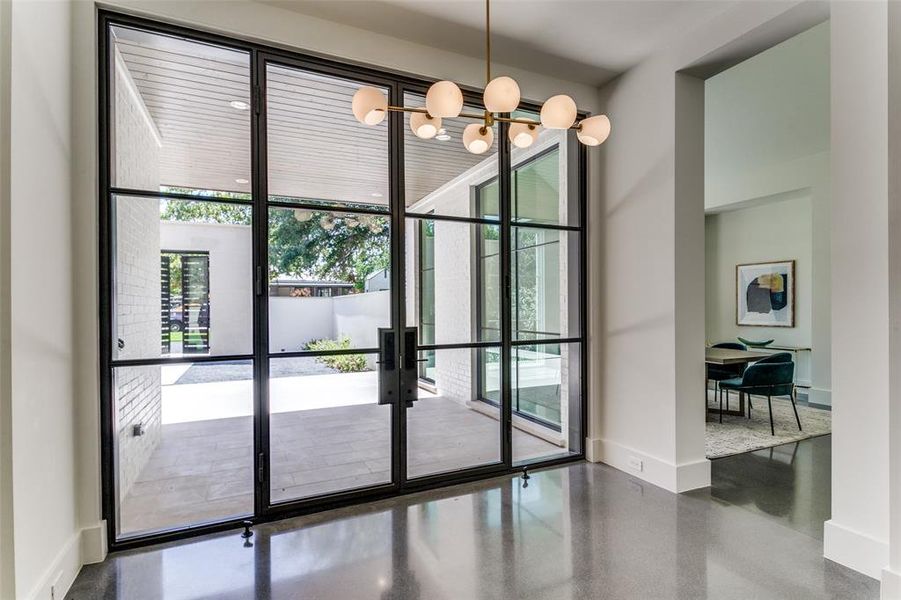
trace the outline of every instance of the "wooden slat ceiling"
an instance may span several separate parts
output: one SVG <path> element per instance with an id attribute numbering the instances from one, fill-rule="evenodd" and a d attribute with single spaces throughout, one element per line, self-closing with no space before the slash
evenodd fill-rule
<path id="1" fill-rule="evenodd" d="M 233 192 L 250 193 L 250 184 L 236 183 L 237 179 L 250 180 L 250 111 L 233 108 L 229 103 L 237 101 L 250 104 L 249 55 L 224 48 L 118 27 L 113 31 L 118 49 L 161 136 L 161 185 Z M 269 190 L 270 195 L 370 204 L 386 204 L 388 196 L 388 121 L 372 128 L 357 123 L 351 112 L 351 98 L 363 83 L 272 65 L 267 70 L 267 87 Z M 405 127 L 405 198 L 408 206 L 482 161 L 490 154 L 472 155 L 462 146 L 462 130 L 468 122 L 457 119 L 444 122 L 450 141 L 421 140 Z M 406 104 L 422 105 L 425 99 L 409 95 Z"/>

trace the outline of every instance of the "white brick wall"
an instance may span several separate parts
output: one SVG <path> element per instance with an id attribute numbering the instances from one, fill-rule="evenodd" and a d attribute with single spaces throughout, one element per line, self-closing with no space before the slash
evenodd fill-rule
<path id="1" fill-rule="evenodd" d="M 118 358 L 153 358 L 161 355 L 160 254 L 160 216 L 159 200 L 125 197 L 117 200 L 115 207 L 116 244 L 115 248 L 116 274 L 115 330 L 114 355 Z M 160 438 L 161 398 L 160 366 L 118 369 L 115 376 L 118 484 L 118 498 L 123 499 L 158 444 Z M 118 185 L 139 189 L 154 190 L 159 189 L 159 136 L 125 66 L 117 54 L 115 74 L 114 179 Z M 133 426 L 140 423 L 146 431 L 143 436 L 133 436 Z M 118 349 L 116 340 L 124 341 L 124 348 Z"/>

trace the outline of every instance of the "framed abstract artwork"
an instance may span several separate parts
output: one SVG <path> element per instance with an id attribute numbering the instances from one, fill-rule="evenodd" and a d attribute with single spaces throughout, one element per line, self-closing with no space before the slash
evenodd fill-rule
<path id="1" fill-rule="evenodd" d="M 740 326 L 794 327 L 795 289 L 795 260 L 785 261 L 736 265 L 736 324 Z"/>

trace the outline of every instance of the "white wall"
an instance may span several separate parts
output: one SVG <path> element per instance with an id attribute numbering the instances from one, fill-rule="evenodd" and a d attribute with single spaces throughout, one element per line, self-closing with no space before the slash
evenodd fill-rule
<path id="1" fill-rule="evenodd" d="M 832 386 L 833 404 L 832 465 L 832 514 L 825 527 L 825 556 L 877 578 L 889 562 L 889 454 L 890 390 L 890 371 L 899 369 L 898 354 L 890 355 L 890 302 L 901 294 L 898 286 L 888 286 L 895 278 L 889 264 L 889 239 L 901 234 L 897 219 L 889 225 L 888 179 L 891 166 L 900 158 L 888 154 L 889 97 L 888 92 L 888 10 L 885 2 L 833 4 L 831 21 L 832 181 Z M 901 498 L 891 498 L 897 505 Z"/>
<path id="2" fill-rule="evenodd" d="M 72 160 L 70 99 L 73 77 L 70 70 L 71 6 L 68 2 L 13 2 L 3 13 L 8 35 L 9 87 L 4 89 L 3 120 L 9 124 L 8 139 L 8 218 L 3 220 L 3 271 L 9 274 L 9 286 L 3 286 L 6 326 L 3 341 L 9 389 L 4 391 L 3 400 L 9 403 L 9 439 L 4 439 L 4 470 L 11 469 L 11 506 L 3 505 L 5 550 L 15 550 L 15 555 L 3 554 L 3 597 L 49 598 L 49 585 L 59 576 L 60 593 L 69 585 L 81 561 L 79 524 L 76 507 L 75 440 L 75 406 L 73 388 L 73 307 L 75 299 L 71 257 L 71 194 Z"/>
<path id="3" fill-rule="evenodd" d="M 282 297 L 269 297 L 269 344 L 272 352 L 291 352 L 303 350 L 306 343 L 313 340 L 334 338 L 334 314 L 333 297 L 312 297 L 304 298 Z"/>
<path id="4" fill-rule="evenodd" d="M 115 252 L 116 267 L 115 336 L 125 344 L 121 350 L 114 345 L 116 358 L 152 358 L 160 355 L 161 345 L 160 207 L 158 199 L 124 197 L 117 200 L 114 211 L 116 237 Z M 117 474 L 118 498 L 123 499 L 158 445 L 161 434 L 161 388 L 159 367 L 117 369 L 115 380 L 115 403 Z M 114 63 L 115 74 L 113 88 L 115 123 L 113 132 L 115 148 L 113 167 L 119 181 L 127 181 L 137 189 L 150 190 L 159 188 L 160 138 L 152 119 L 122 58 L 116 49 Z M 145 435 L 134 436 L 134 425 L 141 425 Z"/>
<path id="5" fill-rule="evenodd" d="M 346 335 L 351 339 L 352 346 L 358 348 L 374 348 L 379 346 L 377 328 L 390 326 L 391 317 L 390 306 L 391 294 L 389 290 L 339 296 L 333 297 L 333 329 L 335 337 L 339 338 Z"/>
<path id="6" fill-rule="evenodd" d="M 706 337 L 708 342 L 735 341 L 738 336 L 748 339 L 776 339 L 776 344 L 810 348 L 812 333 L 812 203 L 809 195 L 801 195 L 747 208 L 706 215 L 705 222 L 706 266 Z M 766 327 L 741 327 L 736 324 L 736 265 L 774 260 L 795 260 L 795 326 L 790 328 Z M 795 354 L 796 368 L 796 382 L 805 386 L 810 385 L 810 354 L 803 352 Z"/>
<path id="7" fill-rule="evenodd" d="M 707 338 L 712 342 L 741 335 L 747 338 L 774 338 L 777 344 L 811 347 L 813 352 L 797 354 L 798 367 L 807 373 L 799 382 L 811 386 L 810 401 L 822 404 L 831 403 L 830 219 L 829 142 L 829 22 L 825 22 L 789 39 L 705 81 L 705 205 L 709 214 L 802 197 L 810 198 L 811 208 L 807 224 L 797 223 L 798 230 L 792 232 L 787 223 L 796 216 L 789 202 L 773 204 L 789 211 L 783 217 L 774 212 L 770 230 L 782 228 L 787 236 L 798 237 L 811 232 L 802 249 L 794 242 L 761 232 L 761 237 L 768 237 L 769 252 L 762 245 L 758 251 L 746 246 L 747 254 L 754 254 L 761 261 L 798 258 L 779 250 L 792 251 L 797 247 L 805 255 L 803 271 L 799 262 L 798 283 L 803 286 L 796 298 L 804 303 L 803 311 L 797 312 L 798 326 L 790 328 L 726 327 L 727 316 L 734 313 L 734 300 L 725 296 L 725 284 L 712 291 L 708 280 Z M 729 252 L 724 239 L 718 250 Z M 732 253 L 741 262 L 750 262 Z M 711 249 L 708 243 L 708 265 Z"/>
<path id="8" fill-rule="evenodd" d="M 243 225 L 162 221 L 160 225 L 159 248 L 165 251 L 204 251 L 209 253 L 210 269 L 210 355 L 247 354 L 253 352 L 252 329 L 253 302 L 251 248 L 251 226 Z"/>
<path id="9" fill-rule="evenodd" d="M 3 1 L 0 5 L 0 290 L 4 290 L 0 295 L 0 532 L 13 531 L 14 516 L 13 512 L 11 402 L 10 294 L 10 207 L 11 203 L 10 174 L 10 78 L 11 56 L 11 3 Z M 12 535 L 0 535 L 0 598 L 14 597 L 15 592 L 14 539 Z"/>
<path id="10" fill-rule="evenodd" d="M 595 304 L 592 356 L 602 358 L 593 376 L 595 410 L 591 412 L 590 456 L 674 491 L 709 485 L 709 464 L 704 455 L 703 354 L 704 331 L 703 140 L 703 82 L 690 75 L 707 76 L 722 69 L 715 66 L 735 63 L 823 20 L 822 5 L 782 3 L 738 3 L 602 88 L 603 111 L 612 116 L 613 133 L 597 154 L 601 179 L 599 207 L 591 214 L 593 295 L 604 300 Z M 637 472 L 628 466 L 633 457 L 643 461 L 643 470 Z"/>

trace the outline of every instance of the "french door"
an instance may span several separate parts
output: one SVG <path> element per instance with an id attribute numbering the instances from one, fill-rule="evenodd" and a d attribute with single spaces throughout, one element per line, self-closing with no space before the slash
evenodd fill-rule
<path id="1" fill-rule="evenodd" d="M 489 151 L 475 156 L 462 147 L 463 121 L 448 120 L 433 140 L 415 137 L 404 114 L 392 112 L 378 127 L 361 127 L 349 111 L 353 94 L 364 84 L 383 90 L 392 105 L 424 105 L 423 82 L 103 12 L 101 107 L 101 272 L 105 512 L 113 548 L 223 527 L 248 518 L 262 519 L 337 506 L 583 456 L 584 388 L 584 151 L 567 131 L 543 131 L 531 148 L 512 149 L 502 124 Z M 479 94 L 466 92 L 467 112 L 478 112 Z"/>

